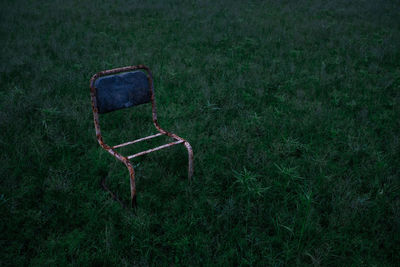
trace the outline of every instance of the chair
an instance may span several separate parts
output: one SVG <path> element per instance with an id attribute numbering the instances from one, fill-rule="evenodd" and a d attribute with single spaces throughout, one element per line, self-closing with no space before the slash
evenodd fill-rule
<path id="1" fill-rule="evenodd" d="M 176 135 L 161 128 L 157 120 L 157 113 L 152 74 L 149 68 L 143 65 L 130 66 L 97 72 L 90 80 L 90 86 L 91 98 L 96 136 L 100 146 L 124 164 L 128 168 L 130 177 L 131 204 L 134 208 L 136 205 L 136 195 L 135 172 L 130 160 L 137 157 L 178 144 L 184 144 L 188 152 L 188 177 L 190 181 L 193 174 L 193 151 L 191 146 L 188 141 Z M 121 109 L 135 106 L 150 102 L 152 105 L 152 112 L 153 124 L 159 133 L 128 142 L 112 146 L 107 145 L 103 140 L 100 129 L 99 119 L 99 115 Z M 169 143 L 128 156 L 124 156 L 117 152 L 116 149 L 142 141 L 157 137 L 162 135 L 166 135 L 174 139 L 174 142 Z M 110 191 L 114 198 L 116 196 Z"/>

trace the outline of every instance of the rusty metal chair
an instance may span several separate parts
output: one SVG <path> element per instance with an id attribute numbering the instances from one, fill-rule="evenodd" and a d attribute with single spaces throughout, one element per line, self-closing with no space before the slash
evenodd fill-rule
<path id="1" fill-rule="evenodd" d="M 152 74 L 149 68 L 143 65 L 130 66 L 97 72 L 90 80 L 90 89 L 96 136 L 100 146 L 120 161 L 128 168 L 130 177 L 131 203 L 132 207 L 136 207 L 136 195 L 135 172 L 132 164 L 129 160 L 161 149 L 183 143 L 188 151 L 188 177 L 190 181 L 193 174 L 193 151 L 191 145 L 184 139 L 161 128 L 157 120 L 156 104 L 154 91 Z M 121 144 L 112 146 L 107 145 L 103 140 L 100 129 L 99 118 L 99 114 L 102 114 L 121 109 L 147 103 L 152 103 L 152 112 L 153 124 L 159 133 Z M 116 149 L 122 147 L 153 138 L 163 135 L 167 135 L 176 141 L 163 145 L 128 156 L 124 156 L 117 152 Z M 115 198 L 114 194 L 106 188 L 113 196 Z"/>

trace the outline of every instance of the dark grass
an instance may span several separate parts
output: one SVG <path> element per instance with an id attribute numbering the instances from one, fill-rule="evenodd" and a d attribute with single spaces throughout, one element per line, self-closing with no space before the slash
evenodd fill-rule
<path id="1" fill-rule="evenodd" d="M 397 265 L 400 260 L 400 1 L 367 1 L 40 1 L 3 1 L 0 10 L 1 61 L 0 100 L 0 215 L 0 265 L 38 266 L 71 265 L 336 265 L 374 266 Z M 138 196 L 138 208 L 135 215 L 123 209 L 99 187 L 100 177 L 108 176 L 110 187 L 126 200 L 130 197 L 127 169 L 99 147 L 95 139 L 89 95 L 89 79 L 96 71 L 133 64 L 146 64 L 154 71 L 160 125 L 190 140 L 195 152 L 195 175 L 191 184 L 186 179 L 186 152 L 184 147 L 176 147 L 154 153 L 136 161 Z M 112 113 L 102 117 L 105 140 L 113 144 L 154 133 L 149 105 Z M 166 140 L 139 144 L 133 151 L 149 148 Z"/>

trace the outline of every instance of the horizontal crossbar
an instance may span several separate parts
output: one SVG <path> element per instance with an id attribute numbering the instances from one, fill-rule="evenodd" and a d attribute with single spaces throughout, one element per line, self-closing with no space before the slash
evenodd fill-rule
<path id="1" fill-rule="evenodd" d="M 117 145 L 116 145 L 112 147 L 113 149 L 121 147 L 132 144 L 142 141 L 153 138 L 164 134 L 161 133 L 158 133 L 156 134 L 142 138 L 132 141 L 124 143 Z"/>
<path id="2" fill-rule="evenodd" d="M 155 148 L 140 152 L 133 155 L 128 156 L 127 158 L 130 159 L 146 154 L 168 147 L 185 142 L 184 140 L 180 140 L 178 141 L 172 142 Z"/>

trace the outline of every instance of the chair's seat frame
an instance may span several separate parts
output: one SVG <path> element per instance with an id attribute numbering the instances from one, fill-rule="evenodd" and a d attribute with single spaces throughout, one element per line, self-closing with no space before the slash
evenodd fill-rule
<path id="1" fill-rule="evenodd" d="M 143 65 L 138 65 L 136 66 L 130 66 L 102 71 L 95 74 L 90 81 L 90 86 L 91 98 L 96 134 L 97 139 L 101 147 L 119 160 L 128 168 L 130 177 L 131 204 L 134 208 L 136 205 L 136 193 L 135 172 L 130 159 L 178 144 L 183 143 L 188 151 L 188 177 L 190 181 L 193 174 L 193 151 L 191 146 L 188 141 L 176 135 L 161 128 L 157 120 L 157 113 L 152 74 L 149 68 Z M 152 116 L 154 126 L 159 132 L 159 133 L 128 142 L 113 146 L 107 145 L 103 140 L 101 133 L 99 121 L 99 115 L 96 94 L 95 80 L 101 77 L 130 71 L 134 71 L 135 70 L 143 70 L 146 72 L 150 90 L 151 92 Z M 157 137 L 162 135 L 166 135 L 174 139 L 176 141 L 160 146 L 128 156 L 124 156 L 117 152 L 115 149 L 139 142 Z"/>

